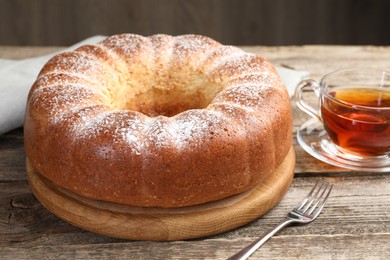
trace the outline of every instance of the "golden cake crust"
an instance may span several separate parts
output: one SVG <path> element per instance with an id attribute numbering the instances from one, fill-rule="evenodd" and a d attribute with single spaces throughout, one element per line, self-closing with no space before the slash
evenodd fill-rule
<path id="1" fill-rule="evenodd" d="M 109 37 L 99 44 L 83 46 L 74 51 L 60 54 L 52 58 L 42 69 L 29 94 L 25 122 L 25 145 L 26 153 L 34 168 L 54 184 L 91 199 L 100 200 L 135 206 L 179 207 L 199 204 L 220 199 L 243 192 L 259 184 L 283 161 L 292 144 L 292 120 L 289 96 L 274 67 L 266 59 L 231 46 L 225 46 L 207 37 L 196 35 L 171 36 L 165 35 L 155 35 L 147 37 L 131 34 L 123 34 Z"/>

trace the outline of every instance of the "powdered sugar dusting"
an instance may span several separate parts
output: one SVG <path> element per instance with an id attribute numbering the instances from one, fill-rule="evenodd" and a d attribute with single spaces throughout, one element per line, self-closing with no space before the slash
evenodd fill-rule
<path id="1" fill-rule="evenodd" d="M 66 71 L 67 72 L 88 75 L 98 74 L 101 72 L 101 68 L 96 60 L 86 54 L 78 52 L 67 52 L 55 56 L 45 65 L 40 75 L 50 72 L 62 72 Z"/>
<path id="2" fill-rule="evenodd" d="M 245 53 L 242 55 L 238 55 L 238 56 L 227 59 L 220 63 L 210 71 L 211 76 L 224 79 L 244 74 L 254 74 L 258 72 L 263 72 L 265 68 L 262 65 L 265 59 L 253 54 Z"/>
<path id="3" fill-rule="evenodd" d="M 196 55 L 197 57 L 205 55 L 221 45 L 219 43 L 209 38 L 203 36 L 197 35 L 184 35 L 182 36 L 175 37 L 175 42 L 174 51 L 178 59 L 188 59 L 190 55 Z"/>
<path id="4" fill-rule="evenodd" d="M 247 107 L 251 107 L 251 108 L 259 106 L 264 100 L 264 96 L 263 95 L 265 88 L 264 86 L 260 85 L 246 84 L 248 85 L 240 85 L 232 88 L 228 88 L 221 92 L 213 101 L 213 103 L 218 103 L 219 101 L 226 102 L 231 102 L 243 105 Z"/>
<path id="5" fill-rule="evenodd" d="M 156 118 L 156 121 L 149 128 L 148 136 L 152 138 L 154 146 L 158 149 L 164 147 L 171 147 L 179 152 L 185 149 L 197 148 L 197 147 L 202 145 L 206 138 L 211 133 L 220 131 L 217 126 L 222 122 L 220 113 L 216 111 L 206 110 L 189 110 L 172 118 L 160 120 L 160 118 Z"/>
<path id="6" fill-rule="evenodd" d="M 101 43 L 102 45 L 109 49 L 113 50 L 117 54 L 128 63 L 132 62 L 132 59 L 139 60 L 140 56 L 144 56 L 148 54 L 148 53 L 152 53 L 152 49 L 150 40 L 146 37 L 138 35 L 132 34 L 122 34 L 111 37 L 109 37 Z"/>
<path id="7" fill-rule="evenodd" d="M 108 37 L 107 39 L 102 42 L 102 44 L 108 47 L 117 48 L 119 48 L 127 52 L 131 52 L 133 51 L 146 41 L 147 41 L 147 38 L 140 35 L 132 34 L 120 34 L 122 35 L 117 35 L 112 37 Z"/>
<path id="8" fill-rule="evenodd" d="M 53 124 L 57 123 L 60 120 L 62 120 L 63 115 L 67 113 L 76 107 L 76 108 L 86 104 L 97 104 L 102 103 L 102 98 L 93 90 L 86 88 L 82 85 L 51 85 L 42 87 L 35 90 L 32 94 L 30 98 L 30 107 L 32 107 L 36 110 L 48 116 Z"/>
<path id="9" fill-rule="evenodd" d="M 219 92 L 212 102 L 232 102 L 249 107 L 254 107 L 264 99 L 261 94 L 266 89 L 275 85 L 275 79 L 269 76 L 263 65 L 264 59 L 252 54 L 248 54 L 233 46 L 224 46 L 213 40 L 204 36 L 188 35 L 174 37 L 163 35 L 157 35 L 150 37 L 144 37 L 132 34 L 124 34 L 107 38 L 102 44 L 80 49 L 78 52 L 65 53 L 55 57 L 47 64 L 37 82 L 37 88 L 33 92 L 32 105 L 42 102 L 53 109 L 48 113 L 56 115 L 53 122 L 60 120 L 61 116 L 74 105 L 78 106 L 89 102 L 93 105 L 113 103 L 110 91 L 103 90 L 109 87 L 108 83 L 100 84 L 100 78 L 110 77 L 108 73 L 119 72 L 94 56 L 94 52 L 101 53 L 114 50 L 111 54 L 102 56 L 120 57 L 124 55 L 126 62 L 137 55 L 147 55 L 157 56 L 162 54 L 152 50 L 163 48 L 163 43 L 169 43 L 172 53 L 164 52 L 164 55 L 175 56 L 175 62 L 181 59 L 193 60 L 193 64 L 197 64 L 205 75 L 210 75 L 205 82 L 209 80 L 216 81 Z M 150 136 L 161 136 L 155 140 L 148 140 L 162 145 L 169 139 L 176 138 L 178 143 L 185 143 L 186 139 L 201 138 L 205 135 L 202 131 L 210 127 L 210 113 L 199 112 L 187 112 L 184 117 L 178 116 L 169 120 L 164 117 L 157 117 L 149 121 L 145 131 Z M 145 125 L 147 120 L 135 117 L 131 119 L 127 113 L 117 113 L 113 115 L 105 116 L 98 120 L 90 120 L 83 124 L 86 128 L 81 132 L 97 135 L 90 130 L 99 129 L 99 125 L 112 130 L 114 135 L 129 143 L 139 142 L 139 138 L 134 133 L 137 129 L 129 129 L 141 122 Z M 191 56 L 196 53 L 195 59 Z M 153 61 L 157 57 L 152 57 Z"/>
<path id="10" fill-rule="evenodd" d="M 223 66 L 230 60 L 233 60 L 238 58 L 246 54 L 245 52 L 238 48 L 233 46 L 227 46 L 221 45 L 211 53 L 210 54 L 204 62 L 202 66 L 204 71 L 206 75 L 210 75 L 216 68 Z"/>
<path id="11" fill-rule="evenodd" d="M 82 74 L 78 73 L 73 73 L 68 71 L 64 71 L 62 72 L 49 72 L 42 75 L 37 79 L 36 84 L 39 87 L 44 87 L 50 85 L 61 85 L 73 83 L 87 83 L 94 82 L 94 79 Z"/>

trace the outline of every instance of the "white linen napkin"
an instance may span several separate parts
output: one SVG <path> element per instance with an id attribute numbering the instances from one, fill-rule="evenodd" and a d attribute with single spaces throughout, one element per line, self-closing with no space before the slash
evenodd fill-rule
<path id="1" fill-rule="evenodd" d="M 41 69 L 48 60 L 57 53 L 53 53 L 48 55 L 16 61 L 12 60 L 0 60 L 0 77 L 1 81 L 0 86 L 0 135 L 15 128 L 22 126 L 24 119 L 27 96 L 30 89 Z M 73 50 L 83 45 L 96 43 L 104 39 L 104 36 L 94 36 L 78 43 L 60 52 Z"/>
<path id="2" fill-rule="evenodd" d="M 288 91 L 290 97 L 293 97 L 295 90 L 295 89 L 299 82 L 305 79 L 309 78 L 309 74 L 307 71 L 303 71 L 295 70 L 277 66 L 275 66 L 280 76 Z"/>
<path id="3" fill-rule="evenodd" d="M 14 129 L 23 125 L 24 119 L 26 102 L 28 93 L 37 76 L 41 69 L 48 60 L 57 53 L 53 53 L 48 55 L 21 60 L 10 60 L 0 59 L 0 77 L 1 81 L 0 86 L 0 135 L 10 130 Z M 297 71 L 279 67 L 276 68 L 286 86 L 291 97 L 295 87 L 302 79 L 307 77 L 309 73 L 302 71 Z M 68 48 L 61 51 L 62 52 L 73 50 L 85 44 L 93 44 L 102 41 L 106 36 L 93 36 L 82 41 Z"/>

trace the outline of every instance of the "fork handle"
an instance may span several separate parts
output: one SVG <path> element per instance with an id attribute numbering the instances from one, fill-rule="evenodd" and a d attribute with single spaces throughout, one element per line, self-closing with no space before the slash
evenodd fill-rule
<path id="1" fill-rule="evenodd" d="M 294 220 L 288 219 L 287 217 L 287 219 L 283 221 L 275 227 L 264 234 L 247 246 L 234 255 L 227 259 L 230 260 L 242 260 L 246 259 L 251 255 L 259 248 L 270 238 L 279 231 L 283 228 L 294 222 Z"/>

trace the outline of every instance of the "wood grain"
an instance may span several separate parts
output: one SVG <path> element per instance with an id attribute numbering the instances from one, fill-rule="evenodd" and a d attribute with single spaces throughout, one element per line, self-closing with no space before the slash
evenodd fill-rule
<path id="1" fill-rule="evenodd" d="M 242 45 L 246 44 L 277 45 L 320 44 L 369 44 L 384 45 L 390 43 L 390 35 L 388 31 L 390 2 L 385 0 L 316 0 L 296 0 L 292 1 L 280 0 L 148 0 L 50 0 L 1 0 L 0 5 L 0 45 L 70 45 L 92 35 L 100 34 L 107 35 L 126 32 L 147 35 L 158 33 L 179 34 L 195 33 L 206 35 L 228 44 Z"/>
<path id="2" fill-rule="evenodd" d="M 254 255 L 254 259 L 390 259 L 390 173 L 368 173 L 345 170 L 322 163 L 305 153 L 294 140 L 294 147 L 297 158 L 293 183 L 284 197 L 277 206 L 262 217 L 240 228 L 222 234 L 189 241 L 163 242 L 143 242 L 115 239 L 81 230 L 57 218 L 42 206 L 31 193 L 24 168 L 23 135 L 22 128 L 0 136 L 0 259 L 174 259 L 225 259 L 256 237 L 282 220 L 287 212 L 298 203 L 316 181 L 324 178 L 335 183 L 331 196 L 323 212 L 316 221 L 308 225 L 290 227 L 283 230 L 269 241 Z M 352 46 L 248 47 L 243 49 L 260 54 L 268 58 L 275 64 L 308 71 L 314 79 L 318 79 L 325 73 L 339 68 L 356 66 L 363 67 L 390 68 L 390 47 Z M 0 58 L 23 58 L 51 52 L 58 48 L 24 47 L 0 47 Z M 293 102 L 294 114 L 294 131 L 307 119 L 306 115 L 297 110 Z"/>
<path id="3" fill-rule="evenodd" d="M 297 177 L 286 195 L 282 200 L 279 205 L 263 217 L 243 227 L 224 234 L 210 237 L 204 240 L 182 241 L 168 243 L 133 242 L 114 239 L 86 232 L 61 221 L 50 213 L 31 195 L 27 183 L 2 185 L 0 192 L 2 217 L 4 213 L 10 214 L 1 218 L 0 223 L 1 236 L 0 247 L 5 256 L 24 256 L 29 259 L 36 259 L 43 254 L 52 259 L 61 256 L 65 258 L 72 257 L 105 258 L 109 256 L 123 258 L 131 256 L 141 259 L 157 259 L 162 256 L 166 259 L 202 259 L 203 257 L 223 259 L 245 245 L 255 237 L 278 223 L 285 215 L 305 194 L 318 178 Z M 388 186 L 390 182 L 390 176 L 385 174 L 379 177 L 375 176 L 328 178 L 336 184 L 326 208 L 317 220 L 309 225 L 284 229 L 257 253 L 257 257 L 268 257 L 274 259 L 285 257 L 291 259 L 296 257 L 309 258 L 317 254 L 321 255 L 325 258 L 348 259 L 361 256 L 377 256 L 382 259 L 389 255 L 389 249 L 383 242 L 390 238 L 390 215 L 389 211 L 390 197 Z M 367 248 L 374 251 L 368 255 Z M 306 245 L 306 250 L 301 249 Z"/>

